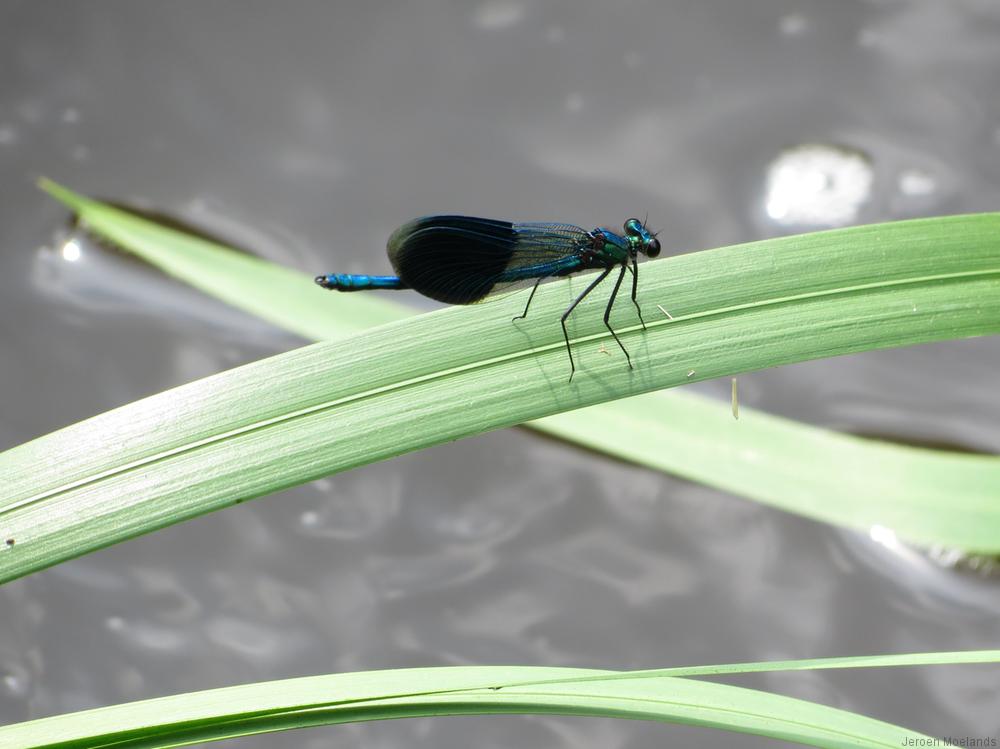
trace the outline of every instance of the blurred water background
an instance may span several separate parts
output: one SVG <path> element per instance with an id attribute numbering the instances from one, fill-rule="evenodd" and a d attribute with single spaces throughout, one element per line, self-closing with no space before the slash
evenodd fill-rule
<path id="1" fill-rule="evenodd" d="M 93 195 L 140 203 L 176 215 L 305 272 L 388 272 L 383 243 L 394 227 L 419 214 L 448 212 L 618 227 L 626 217 L 647 215 L 669 254 L 828 226 L 1000 208 L 1000 5 L 992 0 L 766 0 L 391 2 L 0 1 L 0 449 L 136 399 L 303 343 L 122 257 L 85 242 L 68 251 L 57 243 L 66 212 L 33 186 L 41 174 Z M 50 569 L 0 588 L 0 720 L 7 722 L 183 691 L 324 672 L 427 665 L 508 663 L 620 668 L 852 654 L 997 647 L 1000 634 L 1000 580 L 938 565 L 878 534 L 848 533 L 514 428 L 409 455 L 226 510 Z M 999 341 L 992 337 L 794 365 L 740 377 L 741 404 L 832 429 L 1000 453 Z M 545 717 L 463 717 L 326 728 L 230 742 L 233 747 L 530 747 L 765 746 L 774 742 L 689 728 L 596 719 Z M 738 682 L 866 713 L 938 736 L 1000 735 L 1000 671 L 989 667 L 941 668 L 758 675 Z M 696 387 L 726 400 L 729 380 Z"/>

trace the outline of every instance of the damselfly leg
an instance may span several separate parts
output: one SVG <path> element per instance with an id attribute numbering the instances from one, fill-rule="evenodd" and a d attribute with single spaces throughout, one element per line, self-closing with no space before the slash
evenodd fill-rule
<path id="1" fill-rule="evenodd" d="M 631 295 L 631 299 L 637 311 L 641 323 L 644 330 L 646 330 L 646 326 L 643 319 L 640 306 L 637 301 L 638 268 L 637 259 L 634 255 L 631 260 L 632 264 L 632 268 L 631 268 L 633 277 Z"/>
<path id="2" fill-rule="evenodd" d="M 605 325 L 616 341 L 625 355 L 630 369 L 633 368 L 630 357 L 628 352 L 611 326 L 609 320 L 613 305 L 625 275 L 628 265 L 623 263 L 622 267 L 607 306 L 604 316 L 604 321 Z"/>
<path id="3" fill-rule="evenodd" d="M 528 310 L 539 285 L 544 280 L 549 276 L 540 276 L 533 286 L 522 314 L 514 317 L 510 320 L 513 322 L 517 320 L 526 318 Z"/>
<path id="4" fill-rule="evenodd" d="M 571 373 L 569 379 L 571 383 L 575 370 L 575 363 L 573 358 L 566 326 L 566 320 L 578 304 L 611 273 L 612 267 L 608 267 L 593 281 L 587 287 L 572 303 L 563 314 L 561 318 L 561 325 L 563 330 L 567 351 L 571 365 Z"/>

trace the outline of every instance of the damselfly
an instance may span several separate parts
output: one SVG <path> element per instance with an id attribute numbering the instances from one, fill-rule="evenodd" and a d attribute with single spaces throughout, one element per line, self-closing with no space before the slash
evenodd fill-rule
<path id="1" fill-rule="evenodd" d="M 377 289 L 412 289 L 432 299 L 451 304 L 472 304 L 519 283 L 535 280 L 523 312 L 513 320 L 525 318 L 539 284 L 545 279 L 565 276 L 589 269 L 602 270 L 562 314 L 561 323 L 571 367 L 570 381 L 575 373 L 575 365 L 565 321 L 580 302 L 620 265 L 620 269 L 604 314 L 604 323 L 632 366 L 630 355 L 609 322 L 613 305 L 627 271 L 632 273 L 631 297 L 644 330 L 645 324 L 636 298 L 638 279 L 638 255 L 656 257 L 660 252 L 660 242 L 639 219 L 631 218 L 624 223 L 622 236 L 602 226 L 589 231 L 573 225 L 554 223 L 515 223 L 499 220 L 460 216 L 430 216 L 414 220 L 397 229 L 388 240 L 387 252 L 396 276 L 333 274 L 316 276 L 316 283 L 325 288 L 344 292 Z"/>

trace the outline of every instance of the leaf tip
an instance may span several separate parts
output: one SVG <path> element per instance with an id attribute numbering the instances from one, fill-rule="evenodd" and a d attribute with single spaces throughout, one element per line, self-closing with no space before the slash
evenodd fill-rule
<path id="1" fill-rule="evenodd" d="M 73 209 L 78 210 L 84 198 L 65 187 L 44 176 L 40 176 L 36 182 L 37 187 L 48 194 L 55 199 Z"/>

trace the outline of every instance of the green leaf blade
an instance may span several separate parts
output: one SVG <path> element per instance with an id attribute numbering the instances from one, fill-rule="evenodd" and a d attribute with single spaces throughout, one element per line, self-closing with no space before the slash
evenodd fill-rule
<path id="1" fill-rule="evenodd" d="M 0 455 L 0 469 L 7 480 L 0 498 L 0 528 L 15 543 L 0 554 L 0 579 L 9 579 L 153 529 L 316 478 L 452 439 L 557 414 L 559 418 L 536 425 L 588 445 L 728 488 L 750 483 L 746 494 L 817 517 L 859 527 L 874 523 L 891 526 L 904 538 L 930 543 L 943 541 L 974 551 L 1000 551 L 1000 510 L 994 500 L 1000 477 L 996 458 L 945 456 L 887 445 L 867 456 L 864 443 L 745 411 L 740 423 L 714 421 L 710 438 L 733 459 L 732 470 L 720 470 L 712 449 L 689 421 L 680 432 L 658 427 L 649 416 L 669 419 L 673 408 L 708 414 L 705 400 L 651 390 L 821 356 L 998 332 L 1000 319 L 1000 213 L 863 227 L 772 240 L 660 260 L 642 267 L 642 293 L 650 330 L 637 326 L 632 305 L 622 304 L 612 320 L 637 364 L 628 370 L 594 308 L 578 313 L 572 335 L 580 369 L 572 384 L 557 316 L 586 278 L 540 287 L 529 320 L 514 326 L 509 317 L 521 309 L 523 296 L 471 307 L 452 308 L 393 323 L 353 337 L 311 346 L 177 388 L 75 425 Z M 182 245 L 184 275 L 229 278 L 236 301 L 269 276 L 268 264 L 256 260 L 245 286 L 238 282 L 242 262 L 209 243 L 165 230 L 79 196 L 68 198 L 94 230 L 120 241 L 141 228 L 145 244 Z M 845 503 L 838 488 L 822 488 L 843 473 L 836 465 L 862 466 L 858 481 L 888 492 L 873 508 Z M 913 494 L 913 481 L 879 482 L 885 457 L 898 477 L 914 469 L 931 489 Z M 702 445 L 679 461 L 668 454 L 686 441 Z M 938 495 L 959 480 L 963 497 L 944 503 Z M 839 461 L 831 471 L 815 464 L 826 450 Z M 662 302 L 673 320 L 648 312 Z M 339 296 L 310 287 L 318 301 Z M 156 258 L 169 265 L 172 255 L 161 247 Z M 638 406 L 617 399 L 644 394 Z M 802 470 L 818 470 L 820 480 L 810 481 Z M 588 406 L 589 414 L 567 413 Z"/>
<path id="2" fill-rule="evenodd" d="M 0 728 L 0 739 L 5 747 L 48 749 L 76 747 L 167 747 L 317 725 L 429 716 L 525 713 L 629 718 L 708 727 L 765 736 L 823 748 L 868 747 L 884 749 L 927 737 L 887 723 L 803 700 L 732 686 L 672 677 L 631 679 L 629 673 L 581 669 L 507 666 L 410 669 L 308 677 L 198 692 L 64 715 Z"/>

